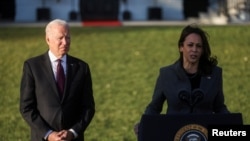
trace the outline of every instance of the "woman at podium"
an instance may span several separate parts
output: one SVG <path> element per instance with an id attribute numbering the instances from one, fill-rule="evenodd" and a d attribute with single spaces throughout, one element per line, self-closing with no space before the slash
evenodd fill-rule
<path id="1" fill-rule="evenodd" d="M 166 114 L 195 114 L 193 113 L 201 114 L 224 113 L 229 113 L 228 109 L 224 102 L 223 86 L 222 73 L 222 67 L 217 66 L 218 62 L 216 56 L 212 56 L 210 46 L 208 40 L 208 34 L 202 29 L 198 26 L 194 24 L 186 26 L 182 31 L 178 43 L 179 58 L 172 64 L 160 68 L 159 75 L 157 79 L 154 91 L 151 102 L 147 106 L 144 114 L 154 115 L 162 113 L 163 104 L 166 100 L 167 106 Z M 138 134 L 138 124 L 135 125 L 135 133 Z"/>

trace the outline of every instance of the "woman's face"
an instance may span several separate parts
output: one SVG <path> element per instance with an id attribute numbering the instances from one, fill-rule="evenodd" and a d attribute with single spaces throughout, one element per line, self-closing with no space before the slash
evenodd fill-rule
<path id="1" fill-rule="evenodd" d="M 203 52 L 202 41 L 201 37 L 197 34 L 196 33 L 192 33 L 188 35 L 183 43 L 183 44 L 179 49 L 181 53 L 182 51 L 183 57 L 183 63 L 186 64 L 196 64 L 198 65 L 202 52 Z"/>

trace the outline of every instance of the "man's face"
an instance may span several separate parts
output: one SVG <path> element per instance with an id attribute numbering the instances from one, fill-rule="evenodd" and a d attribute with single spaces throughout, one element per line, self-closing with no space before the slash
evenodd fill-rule
<path id="1" fill-rule="evenodd" d="M 58 58 L 60 58 L 68 52 L 70 48 L 70 36 L 69 29 L 67 27 L 60 25 L 54 25 L 50 30 L 50 31 L 46 36 L 46 41 L 49 47 L 49 48 L 54 55 Z"/>

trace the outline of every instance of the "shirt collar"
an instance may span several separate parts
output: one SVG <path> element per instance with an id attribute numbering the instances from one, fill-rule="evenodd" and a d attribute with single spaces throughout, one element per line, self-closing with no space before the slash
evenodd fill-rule
<path id="1" fill-rule="evenodd" d="M 49 49 L 48 54 L 51 62 L 54 62 L 58 60 L 58 58 L 56 58 L 56 57 Z M 65 55 L 60 59 L 64 62 L 66 62 L 66 55 Z"/>

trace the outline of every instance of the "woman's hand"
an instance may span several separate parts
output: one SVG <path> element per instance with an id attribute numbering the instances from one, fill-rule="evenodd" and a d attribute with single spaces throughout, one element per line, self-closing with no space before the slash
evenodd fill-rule
<path id="1" fill-rule="evenodd" d="M 136 123 L 134 126 L 134 132 L 137 137 L 138 137 L 139 127 L 139 123 Z"/>

